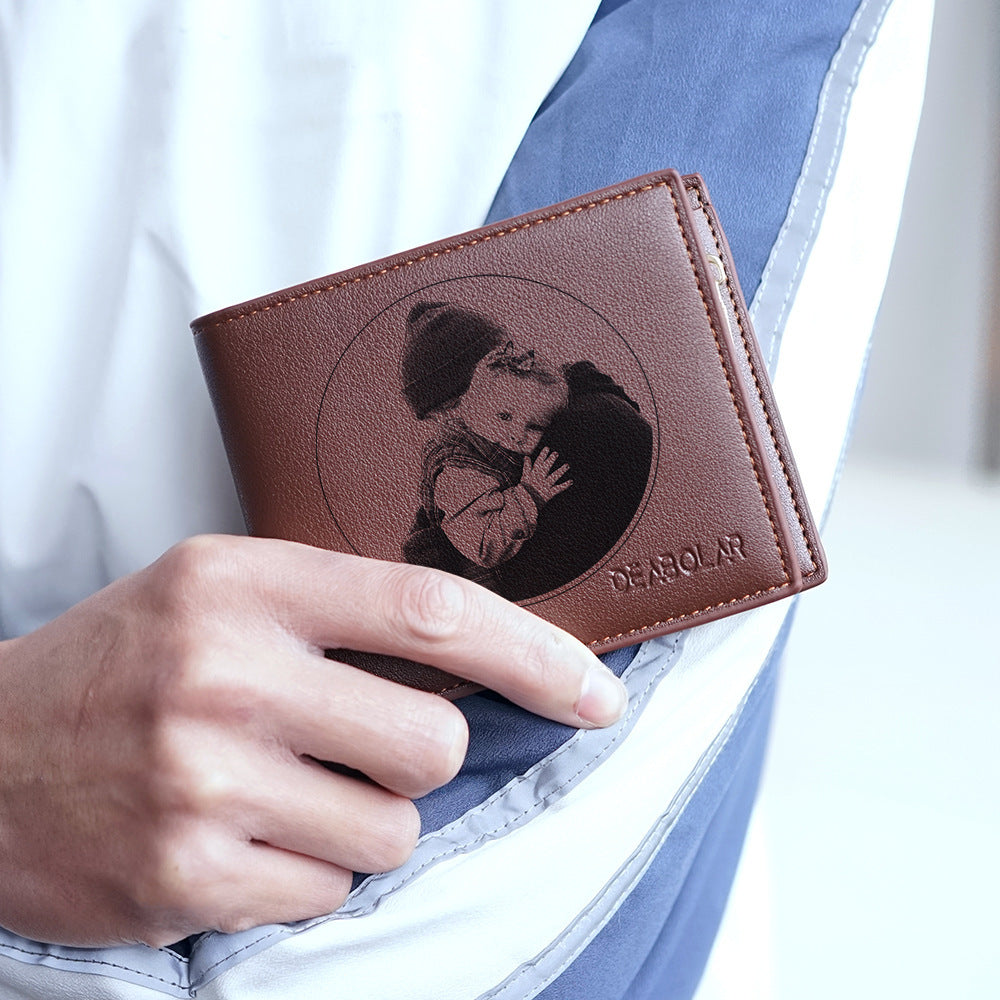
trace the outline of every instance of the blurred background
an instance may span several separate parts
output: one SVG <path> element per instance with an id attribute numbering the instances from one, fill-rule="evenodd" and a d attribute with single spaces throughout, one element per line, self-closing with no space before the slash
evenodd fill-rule
<path id="1" fill-rule="evenodd" d="M 868 375 L 840 485 L 822 533 L 831 568 L 829 583 L 801 599 L 783 670 L 768 765 L 730 904 L 697 1000 L 799 1000 L 1000 997 L 1000 845 L 1000 644 L 995 631 L 1000 615 L 1000 4 L 995 0 L 937 0 L 925 101 L 892 268 L 873 340 Z"/>

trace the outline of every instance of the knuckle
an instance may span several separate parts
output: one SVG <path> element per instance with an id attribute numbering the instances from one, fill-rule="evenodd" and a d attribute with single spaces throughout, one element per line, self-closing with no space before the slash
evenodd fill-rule
<path id="1" fill-rule="evenodd" d="M 224 770 L 203 767 L 188 767 L 186 780 L 174 783 L 174 797 L 179 811 L 198 817 L 210 817 L 218 814 L 234 799 L 234 789 Z"/>
<path id="2" fill-rule="evenodd" d="M 268 675 L 247 659 L 243 650 L 235 647 L 231 639 L 220 633 L 213 634 L 211 622 L 203 628 L 179 628 L 163 641 L 155 658 L 155 669 L 149 670 L 143 693 L 143 709 L 148 730 L 158 750 L 170 750 L 176 730 L 197 720 L 228 731 L 253 724 L 271 696 Z"/>
<path id="3" fill-rule="evenodd" d="M 446 784 L 456 776 L 464 761 L 468 746 L 469 735 L 468 724 L 461 712 L 450 703 L 433 696 L 419 701 L 428 703 L 410 715 L 408 722 L 409 731 L 405 739 L 408 750 L 406 758 L 414 777 L 414 794 L 421 795 Z"/>
<path id="4" fill-rule="evenodd" d="M 398 610 L 398 619 L 407 636 L 422 642 L 437 642 L 453 638 L 459 631 L 469 611 L 466 589 L 455 577 L 439 571 L 420 567 L 403 567 L 396 573 L 394 600 Z"/>
<path id="5" fill-rule="evenodd" d="M 163 725 L 155 736 L 155 749 L 152 755 L 154 766 L 146 786 L 147 809 L 152 817 L 164 823 L 187 819 L 206 819 L 228 812 L 244 793 L 233 773 L 216 754 L 205 754 L 203 748 L 204 740 L 185 725 Z"/>
<path id="6" fill-rule="evenodd" d="M 192 632 L 180 630 L 168 639 L 168 648 L 158 657 L 157 668 L 151 677 L 148 690 L 148 703 L 151 721 L 158 735 L 164 728 L 168 729 L 176 718 L 187 715 L 190 708 L 197 704 L 201 693 L 207 685 L 212 670 L 207 644 Z"/>
<path id="7" fill-rule="evenodd" d="M 160 721 L 150 729 L 148 739 L 152 748 L 149 756 L 152 771 L 146 790 L 149 814 L 156 819 L 173 816 L 181 810 L 189 794 L 191 758 L 183 734 L 178 727 L 166 721 Z"/>
<path id="8" fill-rule="evenodd" d="M 240 563 L 242 548 L 240 539 L 223 535 L 198 535 L 183 540 L 166 551 L 151 567 L 150 591 L 152 600 L 157 609 L 171 614 L 198 612 L 204 610 L 233 577 Z"/>
<path id="9" fill-rule="evenodd" d="M 178 718 L 188 720 L 197 719 L 207 723 L 213 728 L 230 732 L 250 726 L 266 708 L 270 698 L 265 684 L 244 663 L 216 655 L 207 647 L 178 660 L 169 675 L 170 691 L 163 694 L 163 705 Z M 246 673 L 240 673 L 240 667 L 244 667 Z"/>
<path id="10" fill-rule="evenodd" d="M 516 659 L 512 666 L 513 679 L 520 693 L 534 699 L 540 699 L 565 686 L 560 683 L 565 671 L 563 666 L 569 659 L 563 638 L 558 632 L 547 628 L 536 628 L 524 639 L 522 656 Z"/>
<path id="11" fill-rule="evenodd" d="M 188 827 L 175 824 L 171 833 L 161 833 L 136 874 L 132 895 L 139 912 L 145 914 L 171 914 L 182 920 L 189 919 L 198 910 L 199 888 L 212 883 L 212 864 L 204 840 L 192 834 Z"/>
<path id="12" fill-rule="evenodd" d="M 389 871 L 399 867 L 407 861 L 413 852 L 420 834 L 420 817 L 417 809 L 411 800 L 401 796 L 392 796 L 386 800 L 379 811 L 379 819 L 371 825 L 367 847 L 367 870 L 374 872 Z"/>

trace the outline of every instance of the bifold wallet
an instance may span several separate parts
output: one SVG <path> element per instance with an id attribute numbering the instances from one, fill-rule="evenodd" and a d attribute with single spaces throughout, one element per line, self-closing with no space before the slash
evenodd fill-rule
<path id="1" fill-rule="evenodd" d="M 784 434 L 722 230 L 701 178 L 665 170 L 205 316 L 191 324 L 250 534 L 284 538 L 364 556 L 436 567 L 470 578 L 568 630 L 599 653 L 783 598 L 825 580 L 826 563 Z M 411 685 L 455 696 L 469 690 L 460 680 L 423 665 L 339 650 L 329 654 Z"/>

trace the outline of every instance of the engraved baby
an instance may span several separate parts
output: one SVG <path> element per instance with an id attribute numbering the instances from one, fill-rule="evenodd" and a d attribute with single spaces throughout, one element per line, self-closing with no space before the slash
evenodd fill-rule
<path id="1" fill-rule="evenodd" d="M 496 589 L 498 566 L 515 555 L 537 526 L 539 511 L 555 496 L 572 486 L 568 468 L 550 448 L 539 447 L 546 427 L 568 402 L 568 387 L 562 369 L 528 349 L 516 346 L 499 326 L 480 315 L 447 303 L 421 302 L 410 311 L 402 368 L 403 393 L 418 419 L 434 421 L 435 429 L 424 451 L 420 489 L 421 504 L 402 552 L 406 561 L 446 569 Z"/>

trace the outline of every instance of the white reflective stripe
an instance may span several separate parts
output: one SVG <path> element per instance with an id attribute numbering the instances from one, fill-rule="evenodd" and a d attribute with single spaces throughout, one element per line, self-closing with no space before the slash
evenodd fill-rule
<path id="1" fill-rule="evenodd" d="M 472 998 L 494 987 L 526 963 L 559 947 L 565 928 L 570 928 L 641 841 L 741 701 L 779 630 L 788 606 L 779 604 L 692 630 L 678 665 L 662 681 L 626 743 L 559 803 L 511 835 L 442 864 L 364 918 L 318 926 L 236 966 L 200 993 L 201 997 L 284 997 L 307 994 L 325 955 L 339 990 L 356 997 Z M 785 328 L 779 370 L 780 403 L 813 504 L 821 511 L 832 486 L 867 343 L 885 278 L 919 112 L 932 9 L 929 0 L 896 0 L 864 64 L 847 119 L 840 163 L 829 192 L 826 211 Z M 546 982 L 526 976 L 524 998 L 538 991 Z"/>
<path id="2" fill-rule="evenodd" d="M 832 59 L 820 92 L 817 111 L 801 171 L 785 218 L 769 257 L 750 311 L 758 335 L 768 347 L 768 365 L 771 372 L 778 353 L 787 312 L 793 301 L 823 216 L 827 198 L 842 152 L 847 114 L 868 49 L 876 37 L 892 0 L 863 0 L 856 9 L 849 27 Z"/>
<path id="3" fill-rule="evenodd" d="M 820 515 L 831 497 L 854 402 L 856 389 L 888 271 L 921 107 L 934 0 L 894 0 L 861 73 L 846 124 L 840 164 L 828 196 L 825 212 L 787 320 L 774 383 L 775 392 L 806 492 L 815 514 Z"/>

